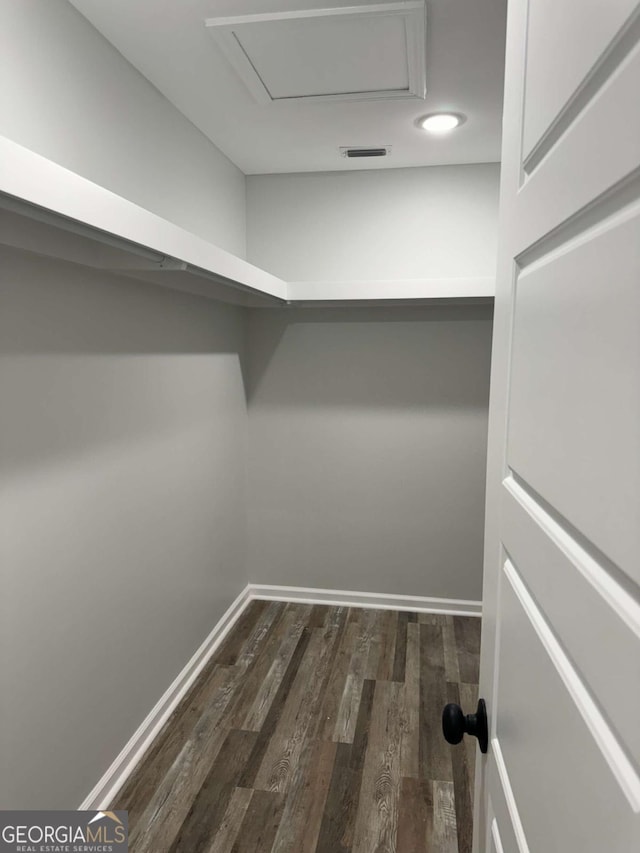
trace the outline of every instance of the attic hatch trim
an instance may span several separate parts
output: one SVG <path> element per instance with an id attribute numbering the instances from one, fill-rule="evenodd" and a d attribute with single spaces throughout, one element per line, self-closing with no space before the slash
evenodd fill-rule
<path id="1" fill-rule="evenodd" d="M 313 9 L 278 11 L 232 16 L 210 17 L 204 20 L 205 27 L 256 101 L 263 104 L 284 104 L 294 102 L 329 102 L 404 99 L 425 99 L 427 90 L 426 71 L 426 5 L 424 0 L 391 0 L 391 2 L 374 3 L 360 6 L 326 7 Z M 250 28 L 255 32 L 266 25 L 281 22 L 324 20 L 360 20 L 382 17 L 399 17 L 403 20 L 406 45 L 406 57 L 409 85 L 405 88 L 381 88 L 373 90 L 331 92 L 324 94 L 309 94 L 273 96 L 260 72 L 243 46 L 241 35 Z"/>

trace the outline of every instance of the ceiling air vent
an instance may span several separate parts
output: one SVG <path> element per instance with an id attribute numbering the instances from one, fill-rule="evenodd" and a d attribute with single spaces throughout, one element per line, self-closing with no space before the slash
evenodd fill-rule
<path id="1" fill-rule="evenodd" d="M 350 158 L 359 158 L 382 157 L 387 156 L 391 150 L 391 146 L 385 146 L 381 147 L 341 147 L 340 152 L 343 157 Z"/>

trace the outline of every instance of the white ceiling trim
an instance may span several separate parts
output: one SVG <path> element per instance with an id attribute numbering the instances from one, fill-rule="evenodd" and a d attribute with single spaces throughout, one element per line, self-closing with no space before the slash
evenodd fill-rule
<path id="1" fill-rule="evenodd" d="M 263 104 L 302 101 L 356 101 L 402 99 L 424 99 L 426 95 L 426 9 L 424 0 L 392 0 L 392 1 L 359 6 L 289 10 L 233 16 L 212 17 L 205 19 L 205 26 L 256 100 Z M 250 29 L 255 32 L 265 25 L 281 22 L 319 19 L 352 20 L 391 17 L 401 17 L 404 25 L 408 79 L 408 87 L 375 90 L 289 96 L 274 96 L 265 82 L 242 44 L 242 35 Z"/>

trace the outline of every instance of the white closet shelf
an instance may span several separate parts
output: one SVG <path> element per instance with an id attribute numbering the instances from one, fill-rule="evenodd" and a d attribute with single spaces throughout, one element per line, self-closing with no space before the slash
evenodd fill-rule
<path id="1" fill-rule="evenodd" d="M 290 303 L 312 305 L 352 304 L 394 304 L 448 300 L 463 301 L 492 298 L 494 294 L 494 278 L 458 278 L 362 281 L 321 281 L 287 282 L 247 262 L 89 180 L 0 135 L 0 243 L 44 256 L 62 259 L 175 289 L 241 305 L 259 307 Z"/>
<path id="2" fill-rule="evenodd" d="M 314 304 L 338 303 L 421 302 L 428 302 L 434 300 L 451 300 L 486 299 L 493 298 L 495 294 L 495 279 L 490 277 L 450 277 L 446 278 L 414 279 L 327 281 L 312 281 L 290 282 L 288 286 L 288 296 L 290 301 Z"/>
<path id="3" fill-rule="evenodd" d="M 65 259 L 158 284 L 240 304 L 257 305 L 285 303 L 287 299 L 287 283 L 276 277 L 137 205 L 6 138 L 0 137 L 0 184 L 2 216 L 0 223 L 0 242 L 39 254 Z"/>

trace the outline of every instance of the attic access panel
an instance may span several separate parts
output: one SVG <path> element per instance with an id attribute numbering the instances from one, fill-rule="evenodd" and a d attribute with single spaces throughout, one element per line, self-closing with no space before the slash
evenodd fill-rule
<path id="1" fill-rule="evenodd" d="M 426 17 L 424 0 L 393 0 L 389 2 L 358 6 L 263 13 L 206 19 L 205 25 L 254 97 L 261 103 L 300 101 L 328 101 L 403 98 L 424 98 L 426 93 Z"/>

